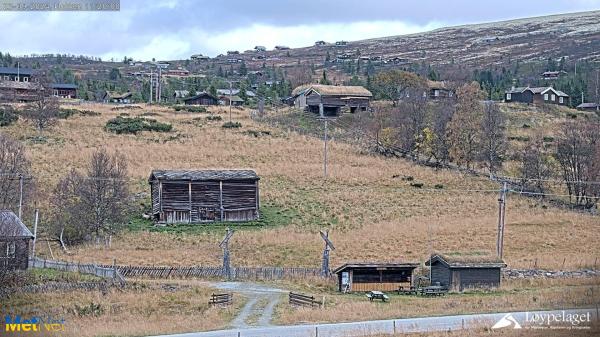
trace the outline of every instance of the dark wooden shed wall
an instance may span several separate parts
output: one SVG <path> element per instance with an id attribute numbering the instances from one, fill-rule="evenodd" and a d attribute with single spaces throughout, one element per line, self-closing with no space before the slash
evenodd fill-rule
<path id="1" fill-rule="evenodd" d="M 29 246 L 30 238 L 0 238 L 0 268 L 17 269 L 24 270 L 28 268 L 29 252 Z M 15 253 L 14 257 L 6 257 L 7 245 L 11 242 L 15 242 Z"/>
<path id="2" fill-rule="evenodd" d="M 450 267 L 438 261 L 432 263 L 431 278 L 432 283 L 439 282 L 441 286 L 444 286 L 450 289 L 454 288 L 461 291 L 466 288 L 483 287 L 496 287 L 500 285 L 501 272 L 500 268 L 456 268 Z M 454 284 L 453 280 L 460 280 L 460 284 Z"/>

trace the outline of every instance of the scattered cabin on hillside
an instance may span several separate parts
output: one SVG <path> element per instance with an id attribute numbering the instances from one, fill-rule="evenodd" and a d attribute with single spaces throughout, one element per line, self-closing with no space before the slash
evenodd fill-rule
<path id="1" fill-rule="evenodd" d="M 451 290 L 460 291 L 470 288 L 488 288 L 499 287 L 501 280 L 501 269 L 506 267 L 504 261 L 497 257 L 483 256 L 453 256 L 438 254 L 434 254 L 425 264 L 431 267 L 431 283 L 434 284 L 438 282 L 442 286 Z"/>
<path id="2" fill-rule="evenodd" d="M 565 75 L 569 74 L 565 71 L 547 71 L 543 73 L 542 72 L 541 77 L 545 80 L 555 80 L 559 78 L 564 75 Z"/>
<path id="3" fill-rule="evenodd" d="M 514 87 L 505 92 L 505 102 L 518 102 L 532 104 L 552 104 L 568 106 L 570 102 L 570 98 L 567 94 L 552 87 Z"/>
<path id="4" fill-rule="evenodd" d="M 370 101 L 373 95 L 369 90 L 361 86 L 344 86 L 322 85 L 311 85 L 303 94 L 306 100 L 306 106 L 310 112 L 317 113 L 321 116 L 336 116 L 341 114 L 343 110 L 352 113 L 359 111 L 366 111 L 370 105 Z"/>
<path id="5" fill-rule="evenodd" d="M 28 268 L 28 263 L 30 251 L 30 244 L 34 237 L 30 231 L 17 216 L 12 211 L 6 210 L 0 210 L 0 269 L 17 269 L 24 270 Z"/>
<path id="6" fill-rule="evenodd" d="M 189 171 L 167 170 L 153 170 L 149 178 L 149 183 L 151 187 L 152 209 L 152 217 L 155 222 L 164 224 L 183 223 L 197 223 L 221 221 L 234 222 L 252 221 L 259 218 L 259 178 L 253 170 L 203 170 Z"/>
<path id="7" fill-rule="evenodd" d="M 254 50 L 258 52 L 263 52 L 267 50 L 268 49 L 264 46 L 256 46 L 255 45 Z"/>
<path id="8" fill-rule="evenodd" d="M 182 99 L 185 105 L 217 105 L 218 103 L 218 99 L 210 94 L 206 92 L 200 92 L 193 96 Z"/>
<path id="9" fill-rule="evenodd" d="M 413 271 L 418 267 L 418 263 L 346 263 L 332 272 L 337 275 L 338 281 L 338 290 L 341 292 L 363 292 L 376 290 L 379 291 L 393 291 L 398 290 L 400 286 L 409 287 L 412 285 L 413 277 Z"/>
<path id="10" fill-rule="evenodd" d="M 576 107 L 578 109 L 576 110 L 585 111 L 600 111 L 600 104 L 596 103 L 582 103 Z"/>
<path id="11" fill-rule="evenodd" d="M 320 40 L 315 42 L 315 46 L 324 46 L 328 43 L 324 42 L 326 41 Z"/>
<path id="12" fill-rule="evenodd" d="M 51 92 L 52 96 L 56 97 L 73 99 L 77 98 L 77 92 L 78 86 L 75 84 L 55 83 L 50 86 L 52 91 Z"/>
<path id="13" fill-rule="evenodd" d="M 0 67 L 0 81 L 28 82 L 31 81 L 35 71 L 32 69 L 27 68 L 5 67 Z"/>
<path id="14" fill-rule="evenodd" d="M 232 96 L 229 96 L 223 95 L 219 97 L 219 104 L 227 106 L 231 105 L 230 104 L 230 100 L 232 106 L 241 106 L 244 104 L 244 100 L 240 97 L 236 95 Z"/>
<path id="15" fill-rule="evenodd" d="M 290 48 L 290 47 L 282 45 L 278 45 L 274 47 L 277 50 L 289 50 Z"/>
<path id="16" fill-rule="evenodd" d="M 0 79 L 0 102 L 18 102 L 23 103 L 35 101 L 39 99 L 39 95 L 38 91 L 43 89 L 39 83 L 34 82 L 20 81 L 21 82 L 13 81 L 5 81 Z"/>
<path id="17" fill-rule="evenodd" d="M 119 103 L 126 104 L 131 103 L 132 92 L 120 93 L 116 92 L 106 91 L 103 96 L 102 99 L 104 103 Z"/>
<path id="18" fill-rule="evenodd" d="M 446 82 L 440 81 L 428 81 L 428 94 L 427 94 L 430 99 L 443 99 L 456 97 L 454 91 L 450 88 Z"/>

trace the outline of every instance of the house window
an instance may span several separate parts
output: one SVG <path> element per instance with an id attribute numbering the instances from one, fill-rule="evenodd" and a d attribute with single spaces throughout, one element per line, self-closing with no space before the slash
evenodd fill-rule
<path id="1" fill-rule="evenodd" d="M 19 82 L 20 78 L 21 77 L 15 76 L 14 79 L 14 81 Z"/>
<path id="2" fill-rule="evenodd" d="M 511 93 L 507 93 L 506 95 L 506 99 L 509 100 L 513 99 L 511 97 Z"/>
<path id="3" fill-rule="evenodd" d="M 427 92 L 423 92 L 423 97 L 426 98 L 427 96 Z"/>
<path id="4" fill-rule="evenodd" d="M 439 96 L 439 90 L 434 90 L 434 96 L 437 97 Z"/>
<path id="5" fill-rule="evenodd" d="M 15 258 L 16 254 L 15 255 L 16 249 L 16 247 L 15 242 L 7 242 L 6 247 L 6 257 L 11 258 Z"/>
<path id="6" fill-rule="evenodd" d="M 546 102 L 549 98 L 549 95 L 548 94 L 544 94 L 544 99 Z"/>
<path id="7" fill-rule="evenodd" d="M 10 77 L 6 75 L 4 76 L 4 80 L 8 80 L 6 81 L 10 80 Z"/>
<path id="8" fill-rule="evenodd" d="M 559 97 L 559 103 L 562 104 L 564 103 L 564 98 L 563 97 Z"/>
<path id="9" fill-rule="evenodd" d="M 453 97 L 453 92 L 451 91 L 448 92 L 448 97 Z"/>
<path id="10" fill-rule="evenodd" d="M 555 94 L 552 94 L 551 96 L 551 100 L 554 101 L 556 100 L 556 98 Z"/>
<path id="11" fill-rule="evenodd" d="M 28 77 L 24 77 L 23 80 L 25 82 L 29 82 L 29 78 Z"/>

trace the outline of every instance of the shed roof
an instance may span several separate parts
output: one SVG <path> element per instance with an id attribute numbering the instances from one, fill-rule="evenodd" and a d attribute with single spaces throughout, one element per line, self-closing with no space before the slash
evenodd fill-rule
<path id="1" fill-rule="evenodd" d="M 581 103 L 581 104 L 576 107 L 578 108 L 596 108 L 600 105 L 596 103 Z"/>
<path id="2" fill-rule="evenodd" d="M 108 99 L 123 99 L 128 98 L 132 96 L 132 93 L 130 92 L 121 93 L 115 92 L 107 91 L 105 95 Z"/>
<path id="3" fill-rule="evenodd" d="M 319 95 L 334 96 L 348 96 L 369 97 L 373 96 L 371 92 L 365 88 L 361 86 L 345 86 L 323 85 L 312 85 L 308 91 L 316 91 Z"/>
<path id="4" fill-rule="evenodd" d="M 453 255 L 437 254 L 433 254 L 430 259 L 425 264 L 429 266 L 433 262 L 438 261 L 447 265 L 451 268 L 503 268 L 507 266 L 503 260 L 496 256 L 488 255 Z"/>
<path id="5" fill-rule="evenodd" d="M 254 170 L 250 170 L 153 170 L 149 178 L 149 181 L 157 180 L 186 181 L 215 181 L 238 180 L 258 180 L 260 179 Z"/>
<path id="6" fill-rule="evenodd" d="M 366 262 L 364 263 L 347 263 L 335 269 L 333 273 L 337 274 L 347 269 L 371 269 L 375 268 L 388 269 L 415 269 L 420 265 L 417 263 L 372 263 Z"/>
<path id="7" fill-rule="evenodd" d="M 557 96 L 568 97 L 570 96 L 559 90 L 557 90 L 552 87 L 517 87 L 506 91 L 506 93 L 522 93 L 528 90 L 532 92 L 534 94 L 543 94 L 547 92 L 548 91 L 553 91 Z"/>
<path id="8" fill-rule="evenodd" d="M 0 88 L 7 89 L 17 89 L 32 90 L 36 90 L 41 88 L 42 87 L 38 84 L 40 83 L 32 82 L 27 82 L 7 81 L 0 81 Z"/>
<path id="9" fill-rule="evenodd" d="M 9 210 L 0 210 L 0 237 L 25 238 L 33 238 L 33 234 L 31 232 L 23 223 L 19 218 L 19 217 Z"/>

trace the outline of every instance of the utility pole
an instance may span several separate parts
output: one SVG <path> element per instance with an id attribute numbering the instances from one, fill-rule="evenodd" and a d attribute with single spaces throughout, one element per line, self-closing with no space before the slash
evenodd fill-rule
<path id="1" fill-rule="evenodd" d="M 229 81 L 229 85 L 230 89 L 229 94 L 229 121 L 231 124 L 232 120 L 232 87 L 232 83 L 233 82 Z"/>
<path id="2" fill-rule="evenodd" d="M 322 276 L 325 277 L 329 276 L 330 271 L 329 266 L 330 251 L 335 249 L 332 242 L 330 240 L 328 236 L 328 230 L 324 230 L 326 231 L 320 231 L 321 236 L 325 242 L 325 246 L 323 251 L 322 266 Z"/>
<path id="3" fill-rule="evenodd" d="M 158 84 L 157 82 L 158 88 L 157 103 L 160 103 L 161 99 L 162 89 L 162 69 L 163 68 L 159 67 L 158 72 Z"/>
<path id="4" fill-rule="evenodd" d="M 600 68 L 596 70 L 597 74 L 596 79 L 596 86 L 595 90 L 596 100 L 596 110 L 599 111 L 600 111 L 600 88 L 599 90 L 600 84 Z"/>
<path id="5" fill-rule="evenodd" d="M 150 99 L 149 103 L 152 104 L 153 96 L 153 71 L 151 68 L 150 77 Z"/>
<path id="6" fill-rule="evenodd" d="M 34 229 L 33 236 L 34 234 L 33 242 L 32 253 L 32 257 L 35 257 L 35 252 L 37 237 L 37 230 L 39 215 L 39 209 L 35 209 L 35 216 Z"/>
<path id="7" fill-rule="evenodd" d="M 225 236 L 221 243 L 219 245 L 223 250 L 223 269 L 227 279 L 231 279 L 230 260 L 230 255 L 228 245 L 228 243 L 235 231 L 228 228 Z"/>
<path id="8" fill-rule="evenodd" d="M 19 174 L 19 189 L 20 193 L 19 198 L 19 205 L 18 207 L 19 219 L 22 219 L 22 213 L 23 195 L 23 175 L 21 174 Z"/>
<path id="9" fill-rule="evenodd" d="M 503 258 L 503 240 L 504 236 L 505 218 L 506 197 L 507 187 L 507 183 L 503 182 L 502 188 L 500 192 L 500 196 L 498 200 L 499 202 L 498 227 L 497 248 L 497 254 L 499 258 Z"/>
<path id="10" fill-rule="evenodd" d="M 324 178 L 327 179 L 327 171 L 328 151 L 328 121 L 325 117 L 324 122 L 324 170 Z"/>

